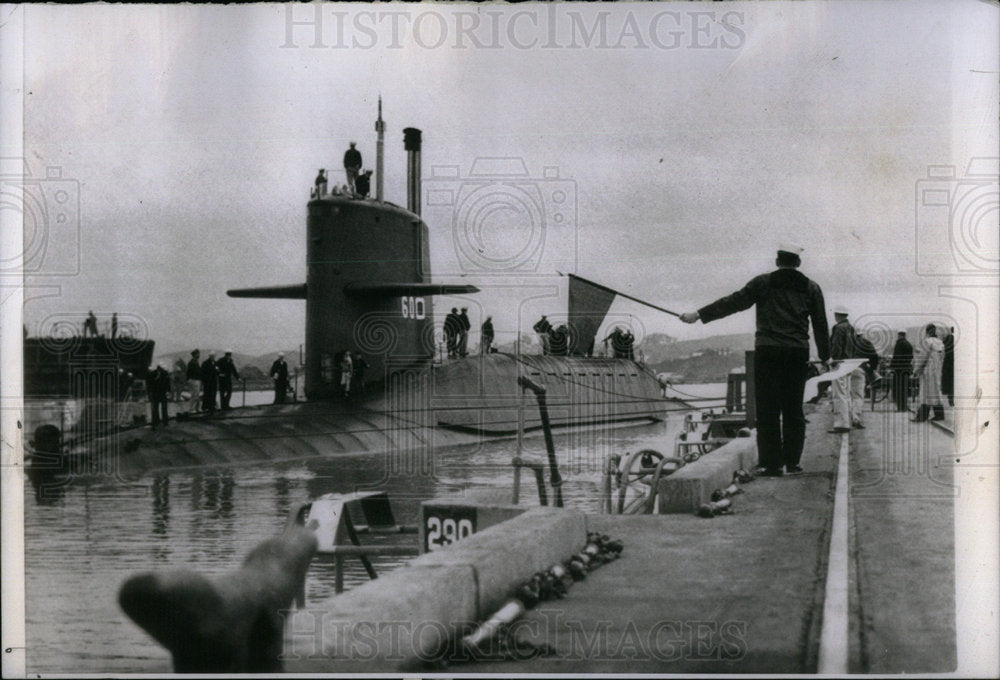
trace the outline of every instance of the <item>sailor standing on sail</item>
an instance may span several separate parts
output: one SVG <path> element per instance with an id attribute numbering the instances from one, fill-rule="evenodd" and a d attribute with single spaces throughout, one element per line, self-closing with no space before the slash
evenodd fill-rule
<path id="1" fill-rule="evenodd" d="M 355 148 L 357 143 L 350 141 L 350 147 L 345 153 L 343 161 L 349 190 L 352 195 L 356 193 L 356 181 L 359 173 L 362 167 L 362 157 L 360 152 Z"/>
<path id="2" fill-rule="evenodd" d="M 799 474 L 803 471 L 799 465 L 805 437 L 805 420 L 802 405 L 809 360 L 809 327 L 810 319 L 820 360 L 826 363 L 830 357 L 828 328 L 823 295 L 819 286 L 798 271 L 802 249 L 796 246 L 781 244 L 777 253 L 777 270 L 754 278 L 742 289 L 694 312 L 684 313 L 680 317 L 685 323 L 710 322 L 756 305 L 756 329 L 754 363 L 754 385 L 757 410 L 757 439 L 761 475 L 777 477 L 783 475 L 782 466 L 788 474 Z"/>

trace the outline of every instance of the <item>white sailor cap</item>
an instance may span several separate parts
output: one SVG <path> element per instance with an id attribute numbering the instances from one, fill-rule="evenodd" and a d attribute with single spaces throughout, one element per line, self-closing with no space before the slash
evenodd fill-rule
<path id="1" fill-rule="evenodd" d="M 226 349 L 224 353 L 225 354 L 232 354 L 233 352 L 233 350 L 231 349 Z"/>
<path id="2" fill-rule="evenodd" d="M 778 244 L 778 252 L 785 252 L 799 256 L 803 253 L 803 248 L 797 245 L 793 244 L 789 242 L 782 242 Z"/>
<path id="3" fill-rule="evenodd" d="M 846 316 L 850 315 L 849 314 L 847 307 L 843 305 L 839 305 L 834 308 L 834 314 L 840 314 Z"/>

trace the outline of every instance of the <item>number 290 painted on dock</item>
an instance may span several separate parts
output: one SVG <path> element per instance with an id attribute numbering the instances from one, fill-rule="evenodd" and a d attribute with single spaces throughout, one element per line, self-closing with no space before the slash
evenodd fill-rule
<path id="1" fill-rule="evenodd" d="M 462 539 L 467 538 L 476 532 L 476 514 L 474 508 L 425 508 L 424 515 L 424 550 L 428 552 L 444 548 Z"/>

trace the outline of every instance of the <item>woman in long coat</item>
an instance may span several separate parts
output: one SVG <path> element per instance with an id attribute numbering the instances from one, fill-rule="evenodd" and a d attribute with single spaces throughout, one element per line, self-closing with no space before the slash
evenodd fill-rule
<path id="1" fill-rule="evenodd" d="M 945 348 L 943 343 L 937 336 L 936 326 L 929 324 L 926 328 L 926 335 L 922 344 L 923 352 L 914 375 L 919 379 L 918 412 L 912 422 L 922 422 L 927 420 L 933 407 L 933 420 L 944 420 L 944 409 L 941 394 L 941 375 Z"/>

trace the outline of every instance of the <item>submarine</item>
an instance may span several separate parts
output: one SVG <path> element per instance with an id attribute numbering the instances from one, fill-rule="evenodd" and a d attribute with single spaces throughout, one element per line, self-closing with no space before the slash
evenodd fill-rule
<path id="1" fill-rule="evenodd" d="M 435 283 L 432 277 L 428 226 L 421 217 L 421 131 L 412 127 L 402 130 L 407 160 L 407 207 L 397 206 L 382 198 L 382 162 L 385 126 L 379 102 L 375 195 L 371 198 L 318 186 L 309 193 L 306 226 L 307 275 L 304 283 L 227 290 L 229 297 L 305 301 L 305 401 L 240 408 L 177 420 L 160 429 L 136 427 L 74 445 L 69 453 L 103 461 L 106 471 L 128 478 L 165 468 L 297 459 L 338 454 L 397 453 L 391 472 L 426 466 L 435 448 L 473 443 L 541 430 L 543 421 L 534 395 L 522 388 L 524 378 L 545 389 L 550 427 L 556 432 L 594 426 L 650 423 L 665 419 L 667 406 L 678 401 L 665 398 L 655 373 L 620 351 L 613 357 L 592 357 L 596 335 L 617 292 L 570 273 L 568 314 L 569 340 L 557 354 L 489 353 L 445 360 L 434 360 L 441 326 L 434 322 L 434 297 L 475 295 L 476 285 Z M 364 355 L 368 367 L 348 402 L 339 399 L 339 359 L 344 351 Z"/>

